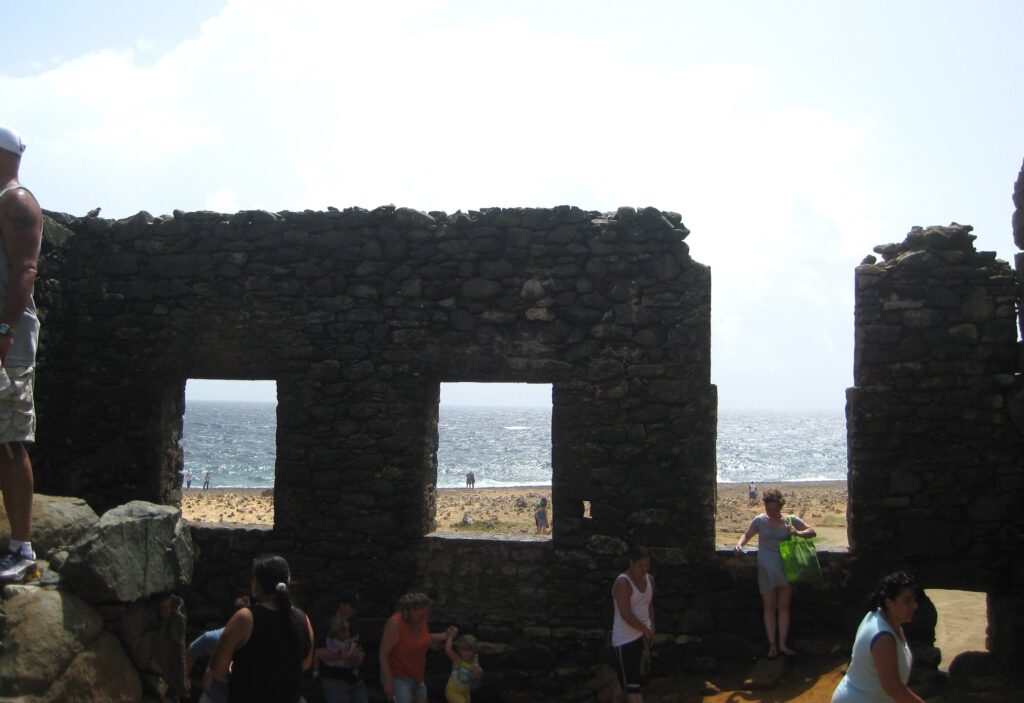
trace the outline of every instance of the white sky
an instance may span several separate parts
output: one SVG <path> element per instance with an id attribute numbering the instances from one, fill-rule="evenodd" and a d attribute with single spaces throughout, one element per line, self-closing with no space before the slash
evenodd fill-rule
<path id="1" fill-rule="evenodd" d="M 47 209 L 79 214 L 99 205 L 108 217 L 173 210 L 311 209 L 392 203 L 424 210 L 571 204 L 600 211 L 650 205 L 682 213 L 694 258 L 713 267 L 713 379 L 725 408 L 840 408 L 852 379 L 853 269 L 875 244 L 901 240 L 912 225 L 973 223 L 979 248 L 1012 257 L 1010 193 L 1024 155 L 1024 55 L 1019 51 L 1024 2 L 897 2 L 589 2 L 459 0 L 420 2 L 116 2 L 54 0 L 43 3 L 6 3 L 0 38 L 0 121 L 18 127 L 28 143 L 21 176 Z"/>

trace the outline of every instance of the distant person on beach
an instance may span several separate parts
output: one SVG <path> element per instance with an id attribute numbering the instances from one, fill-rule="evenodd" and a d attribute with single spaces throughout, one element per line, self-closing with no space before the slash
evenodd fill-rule
<path id="1" fill-rule="evenodd" d="M 198 661 L 210 658 L 225 628 L 222 627 L 205 632 L 190 643 L 186 650 L 186 684 L 191 689 L 194 683 L 192 679 L 192 673 Z M 219 688 L 209 692 L 203 691 L 198 703 L 224 703 L 226 699 L 226 688 Z M 250 600 L 248 596 L 236 598 L 232 605 L 232 614 L 240 609 L 250 605 Z M 208 682 L 204 682 L 204 689 Z M 204 669 L 207 673 L 210 669 Z"/>
<path id="2" fill-rule="evenodd" d="M 806 538 L 816 537 L 816 531 L 797 516 L 784 516 L 781 511 L 785 500 L 780 490 L 772 488 L 763 492 L 764 513 L 754 519 L 735 547 L 735 553 L 741 554 L 745 545 L 754 535 L 758 534 L 757 568 L 758 582 L 763 604 L 763 619 L 769 645 L 767 656 L 772 659 L 781 653 L 787 656 L 796 656 L 795 652 L 787 646 L 791 615 L 791 602 L 794 588 L 786 579 L 778 544 L 789 539 L 792 534 Z"/>
<path id="3" fill-rule="evenodd" d="M 477 655 L 477 643 L 474 636 L 466 634 L 455 637 L 455 628 L 450 628 L 447 634 L 445 645 L 445 651 L 452 663 L 452 670 L 447 683 L 445 693 L 447 703 L 470 703 L 472 687 L 478 682 L 483 673 Z"/>
<path id="4" fill-rule="evenodd" d="M 832 703 L 871 703 L 877 701 L 894 701 L 898 703 L 923 703 L 922 699 L 907 687 L 912 663 L 912 654 L 901 626 L 912 620 L 917 608 L 917 588 L 913 578 L 904 572 L 894 572 L 882 578 L 868 602 L 870 610 L 859 625 L 853 646 L 851 663 L 832 696 Z"/>
<path id="5" fill-rule="evenodd" d="M 643 703 L 642 688 L 646 681 L 649 664 L 650 650 L 654 637 L 654 578 L 650 575 L 651 559 L 648 550 L 640 546 L 632 546 L 628 553 L 629 565 L 626 571 L 615 578 L 612 591 L 614 610 L 612 633 L 612 645 L 615 651 L 619 679 L 629 703 Z"/>
<path id="6" fill-rule="evenodd" d="M 748 487 L 748 505 L 755 505 L 757 501 L 757 493 L 756 486 L 752 481 Z"/>
<path id="7" fill-rule="evenodd" d="M 466 488 L 475 488 L 475 477 L 474 472 L 471 471 L 466 474 Z"/>
<path id="8" fill-rule="evenodd" d="M 549 528 L 547 500 L 546 498 L 541 498 L 540 502 L 535 507 L 535 514 L 536 534 L 546 534 Z"/>
<path id="9" fill-rule="evenodd" d="M 33 295 L 42 235 L 42 213 L 35 196 L 19 182 L 19 168 L 25 145 L 18 133 L 6 126 L 0 125 L 0 302 L 0 419 L 0 486 L 10 526 L 10 540 L 6 552 L 0 556 L 0 583 L 19 583 L 38 572 L 35 553 L 32 547 L 32 510 L 34 487 L 33 469 L 26 447 L 34 441 L 36 423 L 33 392 L 39 325 Z"/>
<path id="10" fill-rule="evenodd" d="M 548 522 L 548 498 L 541 498 L 541 499 L 534 511 L 534 520 L 537 524 L 537 534 L 547 534 L 550 526 Z"/>
<path id="11" fill-rule="evenodd" d="M 211 657 L 210 668 L 213 687 L 227 683 L 229 703 L 264 701 L 279 703 L 299 703 L 301 695 L 302 672 L 311 666 L 313 655 L 313 633 L 308 617 L 292 603 L 290 587 L 290 572 L 287 562 L 281 556 L 263 555 L 254 559 L 250 584 L 252 593 L 253 606 L 237 611 L 228 622 Z"/>
<path id="12" fill-rule="evenodd" d="M 204 479 L 203 488 L 204 491 L 209 489 L 209 485 L 211 477 L 210 471 L 206 471 Z"/>
<path id="13" fill-rule="evenodd" d="M 451 625 L 446 632 L 430 633 L 428 625 L 431 603 L 429 597 L 422 593 L 408 593 L 399 598 L 397 611 L 387 620 L 383 631 L 379 652 L 382 685 L 387 699 L 400 703 L 428 703 L 427 689 L 424 682 L 427 651 L 432 644 L 446 641 L 450 632 L 455 635 L 458 629 Z"/>
<path id="14" fill-rule="evenodd" d="M 190 489 L 191 485 L 194 475 L 190 469 L 186 469 L 184 473 L 184 478 L 185 486 L 186 490 Z"/>
<path id="15" fill-rule="evenodd" d="M 320 679 L 321 689 L 326 703 L 367 703 L 367 694 L 363 673 L 364 652 L 359 642 L 359 634 L 353 626 L 352 618 L 361 603 L 358 594 L 343 591 L 339 596 L 337 608 L 324 635 L 318 635 L 318 648 L 314 651 L 317 664 L 316 672 Z"/>

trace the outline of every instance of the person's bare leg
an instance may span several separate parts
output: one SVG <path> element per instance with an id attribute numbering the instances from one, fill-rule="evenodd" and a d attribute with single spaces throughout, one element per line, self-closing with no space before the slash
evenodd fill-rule
<path id="1" fill-rule="evenodd" d="M 637 694 L 631 693 L 627 695 L 627 703 L 643 703 L 643 698 L 642 694 Z"/>
<path id="2" fill-rule="evenodd" d="M 21 443 L 9 443 L 0 446 L 0 487 L 3 491 L 4 504 L 10 523 L 12 539 L 26 542 L 31 540 L 31 524 L 34 483 L 31 463 L 27 452 Z"/>
<path id="3" fill-rule="evenodd" d="M 776 590 L 772 589 L 766 593 L 762 593 L 763 609 L 763 616 L 764 624 L 769 644 L 768 656 L 771 657 L 777 656 L 778 652 L 776 641 L 776 628 L 777 620 L 776 616 L 777 604 Z"/>
<path id="4" fill-rule="evenodd" d="M 787 641 L 791 618 L 791 603 L 793 590 L 792 585 L 775 589 L 778 595 L 777 597 L 778 609 L 779 651 L 784 654 L 789 655 L 795 655 L 794 651 L 788 647 Z"/>

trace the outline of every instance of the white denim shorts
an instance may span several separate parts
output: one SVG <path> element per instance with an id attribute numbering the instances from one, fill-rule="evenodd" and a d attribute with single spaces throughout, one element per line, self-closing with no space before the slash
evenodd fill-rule
<path id="1" fill-rule="evenodd" d="M 36 422 L 33 391 L 34 381 L 34 367 L 9 367 L 5 369 L 11 381 L 9 386 L 0 391 L 0 444 L 14 442 L 34 442 Z"/>

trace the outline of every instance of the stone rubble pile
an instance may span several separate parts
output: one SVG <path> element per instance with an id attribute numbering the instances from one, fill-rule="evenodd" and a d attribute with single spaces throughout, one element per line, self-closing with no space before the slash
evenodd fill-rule
<path id="1" fill-rule="evenodd" d="M 173 701 L 186 694 L 184 674 L 185 618 L 183 602 L 177 594 L 191 581 L 194 552 L 190 534 L 177 509 L 137 501 L 112 509 L 99 518 L 82 499 L 36 495 L 33 506 L 33 541 L 42 569 L 42 579 L 4 587 L 0 611 L 0 692 L 25 703 L 62 703 L 85 700 L 94 703 Z M 6 516 L 0 509 L 0 524 L 6 524 Z"/>

